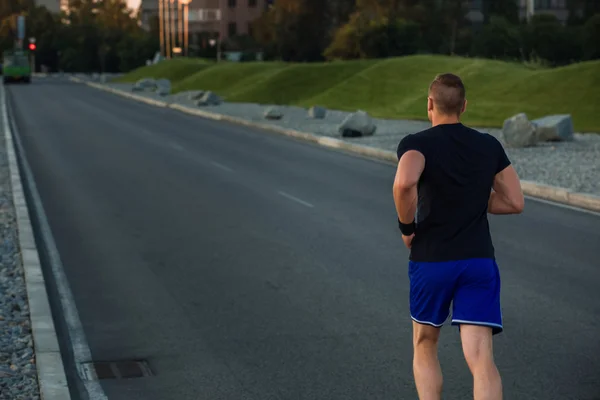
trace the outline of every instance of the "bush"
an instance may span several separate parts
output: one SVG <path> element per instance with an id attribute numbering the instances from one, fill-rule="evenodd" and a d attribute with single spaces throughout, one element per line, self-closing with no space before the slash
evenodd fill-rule
<path id="1" fill-rule="evenodd" d="M 523 26 L 522 33 L 523 52 L 527 58 L 540 58 L 547 61 L 551 65 L 555 66 L 562 65 L 581 59 L 581 49 L 580 32 L 577 27 L 565 27 L 560 23 L 556 17 L 552 15 L 540 14 L 533 17 L 529 24 Z"/>
<path id="2" fill-rule="evenodd" d="M 398 20 L 393 23 L 383 23 L 369 28 L 359 39 L 360 50 L 365 58 L 384 58 L 415 54 L 418 50 L 418 46 L 419 26 L 415 23 L 402 20 Z"/>
<path id="3" fill-rule="evenodd" d="M 520 57 L 520 40 L 518 28 L 508 22 L 504 17 L 491 16 L 489 24 L 485 25 L 479 34 L 475 37 L 473 45 L 473 51 L 474 55 L 490 58 L 513 59 Z"/>
<path id="4" fill-rule="evenodd" d="M 589 19 L 584 26 L 582 30 L 582 50 L 584 59 L 587 60 L 600 59 L 600 14 L 596 14 Z"/>
<path id="5" fill-rule="evenodd" d="M 387 19 L 383 18 L 376 20 L 367 20 L 357 13 L 351 17 L 349 22 L 338 29 L 330 46 L 325 50 L 324 55 L 327 59 L 382 58 L 415 54 L 419 48 L 419 25 L 413 22 L 400 19 L 390 23 Z"/>

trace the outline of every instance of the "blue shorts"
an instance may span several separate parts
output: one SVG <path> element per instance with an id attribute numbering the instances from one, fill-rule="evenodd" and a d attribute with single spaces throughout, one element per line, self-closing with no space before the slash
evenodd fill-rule
<path id="1" fill-rule="evenodd" d="M 452 302 L 452 325 L 459 325 L 464 324 L 490 326 L 493 330 L 493 334 L 497 334 L 503 331 L 500 301 L 500 277 L 497 263 L 492 259 L 469 259 L 460 261 L 440 262 L 409 262 L 410 298 L 410 308 L 411 318 L 418 323 L 441 327 L 450 315 L 450 306 Z"/>

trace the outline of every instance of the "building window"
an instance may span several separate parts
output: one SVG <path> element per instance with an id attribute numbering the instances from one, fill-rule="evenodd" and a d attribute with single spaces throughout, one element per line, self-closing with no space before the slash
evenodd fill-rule
<path id="1" fill-rule="evenodd" d="M 257 5 L 257 0 L 248 0 L 248 7 L 256 7 Z"/>
<path id="2" fill-rule="evenodd" d="M 231 8 L 235 8 L 236 6 L 236 0 L 228 0 L 228 7 Z"/>
<path id="3" fill-rule="evenodd" d="M 228 35 L 229 37 L 236 36 L 237 34 L 237 24 L 234 22 L 232 22 L 228 24 Z"/>

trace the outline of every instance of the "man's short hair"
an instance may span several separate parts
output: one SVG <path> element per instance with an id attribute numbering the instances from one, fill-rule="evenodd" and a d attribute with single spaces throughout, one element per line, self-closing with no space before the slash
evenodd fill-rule
<path id="1" fill-rule="evenodd" d="M 465 102 L 465 87 L 460 77 L 450 73 L 444 73 L 436 76 L 429 88 L 429 95 L 433 100 L 435 106 L 443 115 L 460 115 L 463 109 Z"/>

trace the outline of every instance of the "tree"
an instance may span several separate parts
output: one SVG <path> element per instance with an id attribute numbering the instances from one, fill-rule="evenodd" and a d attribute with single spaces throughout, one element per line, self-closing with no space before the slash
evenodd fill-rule
<path id="1" fill-rule="evenodd" d="M 489 23 L 485 25 L 481 31 L 476 37 L 473 46 L 474 54 L 480 56 L 488 58 L 517 59 L 520 57 L 520 40 L 518 28 L 514 25 L 510 24 L 506 18 L 499 16 L 492 16 Z"/>
<path id="2" fill-rule="evenodd" d="M 600 12 L 591 17 L 586 23 L 583 28 L 582 33 L 582 37 L 583 57 L 587 60 L 600 59 Z"/>
<path id="3" fill-rule="evenodd" d="M 484 23 L 488 24 L 493 16 L 497 16 L 503 18 L 508 22 L 515 24 L 519 23 L 519 6 L 517 0 L 482 0 L 482 6 L 484 18 Z"/>

